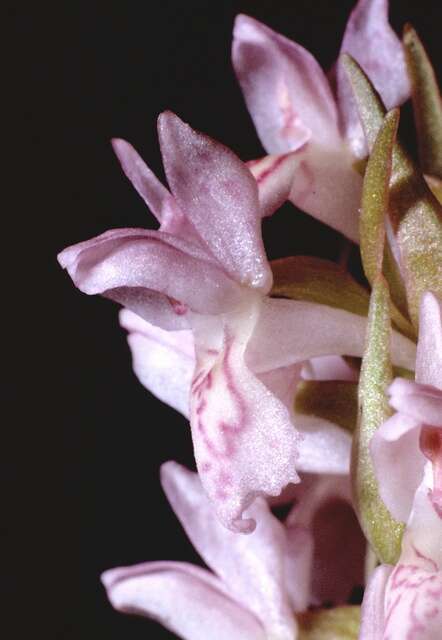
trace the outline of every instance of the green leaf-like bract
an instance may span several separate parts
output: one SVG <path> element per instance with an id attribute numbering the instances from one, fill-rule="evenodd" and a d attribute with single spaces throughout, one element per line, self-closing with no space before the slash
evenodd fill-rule
<path id="1" fill-rule="evenodd" d="M 357 640 L 359 632 L 360 622 L 360 606 L 342 606 L 330 609 L 320 609 L 306 612 L 297 616 L 299 627 L 298 640 Z"/>
<path id="2" fill-rule="evenodd" d="M 333 262 L 314 257 L 300 256 L 295 256 L 272 261 L 271 266 L 274 278 L 274 284 L 271 292 L 273 296 L 313 302 L 344 310 L 364 316 L 368 314 L 369 296 L 367 291 L 351 277 L 349 273 Z"/>
<path id="3" fill-rule="evenodd" d="M 389 216 L 400 254 L 400 261 L 406 287 L 408 308 L 413 324 L 417 327 L 420 300 L 423 292 L 430 290 L 442 297 L 442 207 L 427 185 L 423 176 L 400 145 L 396 142 L 393 149 L 392 173 L 390 183 Z M 373 149 L 378 134 L 383 124 L 385 109 L 379 96 L 367 77 L 357 63 L 349 55 L 344 55 L 342 59 L 352 86 L 369 148 Z"/>
<path id="4" fill-rule="evenodd" d="M 371 439 L 376 430 L 391 414 L 386 392 L 392 378 L 392 369 L 390 355 L 391 329 L 390 318 L 390 300 L 387 283 L 380 274 L 374 283 L 370 303 L 365 351 L 362 363 L 358 392 L 359 415 L 353 442 L 351 471 L 354 499 L 361 526 L 367 539 L 381 562 L 395 564 L 399 556 L 403 528 L 403 524 L 393 519 L 380 497 L 369 448 Z"/>
<path id="5" fill-rule="evenodd" d="M 440 93 L 434 71 L 420 39 L 415 31 L 411 26 L 407 25 L 404 30 L 403 42 L 412 89 L 412 97 L 415 120 L 418 136 L 419 154 L 423 173 L 442 179 L 442 105 Z"/>

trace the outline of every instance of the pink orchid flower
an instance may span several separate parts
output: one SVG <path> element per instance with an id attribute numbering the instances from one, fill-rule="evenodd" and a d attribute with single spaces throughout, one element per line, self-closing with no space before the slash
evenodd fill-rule
<path id="1" fill-rule="evenodd" d="M 256 530 L 246 537 L 230 532 L 213 518 L 211 505 L 197 475 L 172 462 L 162 465 L 161 477 L 164 490 L 187 535 L 211 571 L 181 562 L 149 562 L 139 565 L 109 570 L 101 577 L 111 603 L 118 610 L 154 618 L 186 640 L 266 640 L 292 640 L 297 637 L 296 613 L 305 610 L 311 602 L 323 597 L 330 601 L 339 602 L 359 579 L 363 564 L 363 544 L 350 557 L 348 546 L 331 568 L 339 573 L 332 574 L 330 581 L 320 586 L 312 582 L 312 571 L 331 548 L 338 549 L 338 536 L 348 536 L 348 527 L 333 529 L 332 541 L 315 537 L 313 522 L 318 511 L 333 509 L 335 514 L 339 512 L 338 504 L 347 506 L 349 484 L 347 479 L 309 478 L 301 486 L 302 490 L 288 522 L 284 525 L 272 514 L 266 501 L 259 499 L 249 508 L 249 514 L 259 522 Z M 342 537 L 339 544 L 343 552 Z"/>
<path id="2" fill-rule="evenodd" d="M 426 293 L 421 301 L 419 337 L 416 366 L 416 382 L 396 379 L 390 388 L 390 403 L 398 412 L 384 423 L 373 437 L 371 449 L 382 498 L 394 517 L 408 523 L 403 539 L 401 556 L 396 567 L 381 566 L 375 571 L 364 598 L 361 640 L 401 640 L 405 638 L 428 640 L 439 640 L 442 627 L 442 304 L 432 293 Z"/>
<path id="3" fill-rule="evenodd" d="M 338 62 L 331 84 L 312 55 L 302 47 L 251 18 L 241 15 L 236 19 L 232 52 L 233 64 L 249 110 L 263 146 L 270 155 L 249 165 L 258 182 L 272 167 L 277 181 L 278 167 L 287 152 L 297 152 L 292 159 L 298 166 L 289 197 L 296 206 L 341 232 L 353 241 L 358 241 L 358 217 L 362 180 L 355 168 L 355 160 L 367 155 L 366 143 L 353 97 L 343 70 Z M 349 53 L 359 62 L 376 87 L 388 109 L 399 105 L 409 97 L 410 90 L 402 46 L 388 22 L 388 0 L 359 0 L 348 21 L 339 53 Z M 333 88 L 336 81 L 336 96 Z"/>
<path id="4" fill-rule="evenodd" d="M 119 302 L 150 324 L 150 337 L 188 355 L 182 382 L 191 381 L 189 411 L 196 461 L 203 485 L 214 503 L 218 517 L 227 527 L 244 532 L 253 530 L 255 521 L 241 519 L 242 513 L 257 495 L 277 495 L 289 482 L 298 482 L 299 436 L 292 423 L 292 391 L 304 360 L 328 354 L 361 356 L 364 342 L 365 318 L 345 311 L 308 302 L 268 298 L 273 276 L 265 254 L 260 229 L 262 208 L 280 200 L 266 195 L 265 180 L 259 187 L 249 170 L 229 149 L 192 129 L 169 112 L 159 118 L 159 135 L 165 170 L 172 194 L 160 184 L 129 144 L 118 140 L 114 145 L 126 174 L 162 224 L 159 230 L 117 229 L 63 250 L 58 259 L 67 270 L 78 288 L 88 294 L 100 294 Z M 414 347 L 407 339 L 395 334 L 392 346 L 398 365 L 407 366 L 414 362 Z M 175 394 L 182 369 L 176 371 L 175 386 L 163 390 L 166 399 L 183 411 L 187 391 Z M 164 368 L 151 372 L 150 386 L 161 387 Z M 192 330 L 193 350 L 185 330 Z M 162 330 L 173 331 L 167 338 Z"/>

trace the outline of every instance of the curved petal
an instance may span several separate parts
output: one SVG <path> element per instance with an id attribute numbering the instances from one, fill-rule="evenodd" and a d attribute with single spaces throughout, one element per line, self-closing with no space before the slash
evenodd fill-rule
<path id="1" fill-rule="evenodd" d="M 135 373 L 142 385 L 164 402 L 168 404 L 187 417 L 189 413 L 190 391 L 191 381 L 195 366 L 195 355 L 192 331 L 166 331 L 147 322 L 129 310 L 123 309 L 120 313 L 120 325 L 129 332 L 128 341 L 132 353 L 133 367 Z"/>
<path id="2" fill-rule="evenodd" d="M 295 171 L 299 163 L 298 156 L 293 153 L 279 155 L 265 156 L 260 159 L 247 162 L 247 166 L 257 182 L 258 188 L 261 216 L 266 217 L 272 215 L 289 197 L 292 187 Z"/>
<path id="3" fill-rule="evenodd" d="M 299 45 L 278 34 L 259 22 L 245 15 L 239 15 L 235 22 L 232 52 L 233 65 L 260 139 L 267 151 L 272 154 L 286 153 L 297 149 L 310 139 L 321 141 L 324 147 L 333 147 L 339 140 L 336 106 L 326 77 L 318 64 L 311 54 Z"/>
<path id="4" fill-rule="evenodd" d="M 123 289 L 125 303 L 131 309 L 130 290 L 133 290 L 134 305 L 139 301 L 139 290 L 156 291 L 183 304 L 174 307 L 175 314 L 182 315 L 186 312 L 186 307 L 202 313 L 219 313 L 230 309 L 240 303 L 244 295 L 241 287 L 227 276 L 196 246 L 170 235 L 159 232 L 136 229 L 120 229 L 107 232 L 91 240 L 77 244 L 64 250 L 58 257 L 61 266 L 67 269 L 76 286 L 85 293 L 107 295 L 118 302 L 118 291 Z"/>
<path id="5" fill-rule="evenodd" d="M 364 351 L 366 318 L 343 310 L 309 302 L 280 299 L 265 299 L 257 324 L 247 349 L 247 362 L 254 372 L 259 373 L 324 355 L 345 355 L 361 357 Z M 408 339 L 393 331 L 392 344 L 392 355 L 394 364 L 410 369 L 414 369 L 415 355 L 415 345 Z"/>
<path id="6" fill-rule="evenodd" d="M 225 324 L 219 333 L 218 341 L 203 345 L 197 329 L 195 336 L 198 365 L 192 387 L 191 410 L 191 422 L 196 461 L 204 487 L 214 503 L 217 515 L 224 524 L 233 530 L 248 532 L 254 529 L 254 520 L 241 520 L 241 514 L 257 495 L 278 495 L 289 482 L 297 482 L 296 461 L 298 454 L 298 436 L 291 421 L 290 411 L 252 372 L 244 362 L 244 353 L 263 303 L 259 300 L 242 312 L 225 319 Z"/>
<path id="7" fill-rule="evenodd" d="M 188 238 L 196 242 L 200 241 L 195 231 L 180 209 L 172 196 L 147 166 L 134 148 L 127 141 L 120 139 L 112 139 L 112 146 L 125 174 L 143 200 L 160 223 L 162 231 Z"/>
<path id="8" fill-rule="evenodd" d="M 397 378 L 390 386 L 388 391 L 390 395 L 390 405 L 405 416 L 409 416 L 422 424 L 438 426 L 442 426 L 442 390 L 428 385 L 418 384 L 408 380 Z"/>
<path id="9" fill-rule="evenodd" d="M 250 508 L 248 514 L 256 518 L 258 525 L 255 531 L 247 536 L 234 533 L 222 526 L 214 516 L 212 507 L 203 490 L 198 476 L 173 462 L 163 464 L 161 471 L 162 484 L 169 501 L 190 539 L 207 564 L 211 567 L 222 580 L 225 588 L 237 602 L 241 603 L 256 615 L 271 637 L 291 640 L 294 636 L 295 625 L 285 590 L 284 558 L 286 551 L 286 539 L 284 527 L 271 513 L 268 506 L 264 500 L 257 500 Z"/>
<path id="10" fill-rule="evenodd" d="M 421 481 L 426 460 L 419 447 L 419 442 L 421 423 L 407 416 L 400 414 L 395 414 L 381 425 L 372 438 L 370 447 L 381 498 L 395 519 L 404 522 L 408 520 L 415 493 Z"/>
<path id="11" fill-rule="evenodd" d="M 442 303 L 433 293 L 427 292 L 422 297 L 420 309 L 419 326 L 419 336 L 416 360 L 416 382 L 431 385 L 442 390 Z"/>
<path id="12" fill-rule="evenodd" d="M 339 54 L 348 53 L 360 64 L 380 94 L 387 110 L 400 105 L 410 96 L 410 86 L 402 44 L 390 26 L 388 20 L 388 0 L 359 0 L 348 21 Z M 342 65 L 338 61 L 337 74 L 337 84 L 339 105 L 346 135 L 354 153 L 358 158 L 367 155 L 367 147 L 352 93 Z"/>
<path id="13" fill-rule="evenodd" d="M 301 472 L 337 474 L 348 474 L 350 468 L 351 434 L 327 420 L 312 416 L 296 413 L 294 417 L 294 424 L 300 436 L 299 446 L 299 457 L 297 463 L 297 470 Z"/>
<path id="14" fill-rule="evenodd" d="M 164 112 L 158 120 L 159 137 L 165 170 L 170 187 L 180 208 L 189 219 L 213 255 L 230 275 L 241 283 L 267 291 L 271 285 L 272 279 L 261 236 L 260 208 L 256 183 L 247 167 L 228 149 L 219 143 L 192 129 L 171 112 Z"/>
<path id="15" fill-rule="evenodd" d="M 120 611 L 154 618 L 170 630 L 185 640 L 206 640 L 210 637 L 216 640 L 265 640 L 264 630 L 253 615 L 229 597 L 219 580 L 206 571 L 188 564 L 171 562 L 154 562 L 110 570 L 102 574 L 102 580 L 112 605 Z"/>
<path id="16" fill-rule="evenodd" d="M 305 527 L 295 525 L 293 526 L 286 526 L 286 534 L 287 542 L 284 563 L 284 567 L 286 590 L 290 600 L 292 608 L 295 612 L 305 612 L 311 601 L 311 581 L 313 557 L 313 539 L 311 534 Z"/>
<path id="17" fill-rule="evenodd" d="M 361 623 L 359 640 L 379 640 L 383 638 L 383 632 L 385 621 L 385 613 L 384 609 L 386 584 L 393 568 L 384 564 L 375 569 L 365 590 L 364 597 L 361 609 Z"/>

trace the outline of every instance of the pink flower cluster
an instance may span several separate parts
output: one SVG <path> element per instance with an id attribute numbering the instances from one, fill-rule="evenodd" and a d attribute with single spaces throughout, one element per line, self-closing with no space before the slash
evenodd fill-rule
<path id="1" fill-rule="evenodd" d="M 358 243 L 362 177 L 355 164 L 369 153 L 358 109 L 340 59 L 328 78 L 308 51 L 247 16 L 238 16 L 234 29 L 233 64 L 258 134 L 269 155 L 246 165 L 230 150 L 166 112 L 159 116 L 158 133 L 168 188 L 161 184 L 130 144 L 120 139 L 112 142 L 122 168 L 159 223 L 159 230 L 115 229 L 64 250 L 58 260 L 84 294 L 100 294 L 121 304 L 120 322 L 127 331 L 136 376 L 147 389 L 189 419 L 198 474 L 171 462 L 162 465 L 161 480 L 170 504 L 208 569 L 177 562 L 155 562 L 107 571 L 102 577 L 111 603 L 119 610 L 153 617 L 187 640 L 291 640 L 302 637 L 304 612 L 320 610 L 325 604 L 346 605 L 353 587 L 363 583 L 366 542 L 354 515 L 349 475 L 352 439 L 351 432 L 327 417 L 303 413 L 294 403 L 296 392 L 305 382 L 340 381 L 356 386 L 359 374 L 342 357 L 362 358 L 366 347 L 367 316 L 340 306 L 304 298 L 274 297 L 272 265 L 266 260 L 260 222 L 287 200 Z M 368 581 L 361 610 L 361 640 L 441 639 L 442 633 L 442 302 L 435 292 L 427 291 L 421 296 L 418 344 L 395 329 L 391 337 L 392 365 L 415 373 L 415 381 L 397 377 L 389 388 L 390 404 L 395 413 L 379 427 L 371 441 L 372 459 L 381 497 L 393 517 L 406 525 L 398 564 L 377 566 Z M 340 50 L 357 60 L 389 108 L 400 105 L 409 97 L 410 89 L 402 46 L 388 23 L 386 0 L 360 0 L 350 16 Z M 271 504 L 285 499 L 293 504 L 283 523 L 271 512 Z"/>

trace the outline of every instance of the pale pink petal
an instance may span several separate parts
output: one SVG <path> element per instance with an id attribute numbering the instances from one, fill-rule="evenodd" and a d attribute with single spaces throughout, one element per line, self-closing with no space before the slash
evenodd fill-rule
<path id="1" fill-rule="evenodd" d="M 297 462 L 297 470 L 301 472 L 337 474 L 348 474 L 350 468 L 351 440 L 351 434 L 325 419 L 296 413 L 294 417 L 294 424 L 299 434 L 300 438 L 298 446 L 299 450 L 299 456 Z"/>
<path id="2" fill-rule="evenodd" d="M 265 640 L 265 633 L 259 622 L 251 613 L 236 602 L 226 593 L 220 580 L 203 569 L 183 563 L 169 562 L 154 562 L 110 570 L 102 574 L 102 580 L 112 605 L 120 611 L 153 618 L 185 640 L 206 640 L 210 638 L 214 640 Z"/>
<path id="3" fill-rule="evenodd" d="M 442 389 L 442 302 L 433 294 L 428 292 L 423 295 L 420 308 L 419 331 L 419 336 L 416 361 L 416 381 L 423 384 L 427 384 Z"/>
<path id="4" fill-rule="evenodd" d="M 173 197 L 150 170 L 136 151 L 129 143 L 121 139 L 112 139 L 112 145 L 124 172 L 136 190 L 148 206 L 150 210 L 161 224 L 162 231 L 188 238 L 199 243 L 200 241 L 190 223 L 180 210 Z"/>
<path id="5" fill-rule="evenodd" d="M 442 427 L 442 390 L 428 385 L 418 384 L 409 380 L 398 378 L 390 385 L 388 392 L 390 396 L 389 402 L 391 406 L 405 416 L 408 416 L 423 424 L 438 426 Z"/>
<path id="6" fill-rule="evenodd" d="M 396 640 L 411 638 L 426 640 L 438 640 L 442 626 L 442 518 L 438 516 L 431 503 L 427 478 L 431 475 L 426 473 L 424 479 L 416 493 L 412 511 L 403 539 L 401 556 L 387 583 L 385 606 L 386 620 L 383 639 Z"/>
<path id="7" fill-rule="evenodd" d="M 151 392 L 164 402 L 189 417 L 190 387 L 195 365 L 195 357 L 192 331 L 166 331 L 147 322 L 129 310 L 123 309 L 120 313 L 120 325 L 129 332 L 128 341 L 132 353 L 133 369 L 140 382 Z"/>
<path id="8" fill-rule="evenodd" d="M 290 153 L 273 156 L 265 156 L 260 159 L 248 162 L 247 165 L 258 185 L 259 198 L 261 217 L 271 216 L 289 197 L 292 187 L 294 178 L 294 174 L 299 164 L 299 160 L 296 154 Z"/>
<path id="9" fill-rule="evenodd" d="M 156 291 L 172 299 L 171 304 L 175 301 L 181 303 L 172 309 L 179 315 L 186 314 L 186 308 L 205 313 L 220 313 L 238 305 L 243 297 L 243 290 L 211 261 L 199 247 L 169 234 L 139 229 L 120 229 L 107 232 L 93 239 L 65 249 L 58 257 L 61 266 L 67 269 L 76 286 L 86 294 L 102 294 L 118 301 L 120 290 L 122 294 L 122 302 L 132 309 L 130 290 L 133 292 L 135 311 L 139 311 L 140 301 L 140 290 Z M 144 317 L 149 320 L 149 314 L 147 309 Z"/>
<path id="10" fill-rule="evenodd" d="M 295 525 L 293 526 L 286 526 L 286 533 L 287 543 L 284 562 L 284 566 L 286 590 L 291 603 L 292 609 L 296 612 L 302 612 L 306 610 L 310 604 L 311 598 L 311 582 L 314 544 L 312 536 L 310 532 L 304 527 Z"/>
<path id="11" fill-rule="evenodd" d="M 339 140 L 336 106 L 326 77 L 316 61 L 308 51 L 253 19 L 244 15 L 239 15 L 235 22 L 232 52 L 233 65 L 259 136 L 266 150 L 272 154 L 286 153 L 297 149 L 310 139 L 320 140 L 324 147 L 333 147 Z"/>
<path id="12" fill-rule="evenodd" d="M 361 609 L 361 625 L 360 629 L 359 640 L 383 640 L 383 631 L 385 623 L 385 594 L 386 584 L 393 568 L 384 564 L 375 569 L 368 583 L 364 593 L 364 597 Z"/>
<path id="13" fill-rule="evenodd" d="M 358 381 L 358 370 L 349 365 L 345 359 L 339 356 L 323 356 L 309 360 L 304 366 L 302 372 L 302 378 L 306 380 L 331 381 L 329 380 L 344 381 Z"/>
<path id="14" fill-rule="evenodd" d="M 247 536 L 234 533 L 223 527 L 215 517 L 211 505 L 204 492 L 199 477 L 172 461 L 162 465 L 161 477 L 164 490 L 176 514 L 193 544 L 208 565 L 222 580 L 225 588 L 237 602 L 241 603 L 257 616 L 271 637 L 291 640 L 294 636 L 295 625 L 285 589 L 284 561 L 287 545 L 286 534 L 283 526 L 271 513 L 268 506 L 264 500 L 257 500 L 250 508 L 248 514 L 257 519 L 258 525 L 254 532 Z"/>
<path id="15" fill-rule="evenodd" d="M 241 514 L 257 495 L 278 495 L 289 482 L 297 482 L 296 466 L 298 437 L 291 421 L 291 412 L 252 372 L 244 363 L 244 352 L 254 328 L 262 303 L 259 299 L 243 313 L 228 318 L 217 339 L 209 350 L 207 343 L 203 347 L 197 330 L 195 338 L 198 365 L 192 387 L 191 422 L 196 461 L 204 487 L 214 503 L 218 517 L 227 526 L 238 531 L 251 531 L 254 527 L 254 520 L 241 520 Z"/>
<path id="16" fill-rule="evenodd" d="M 340 54 L 348 53 L 360 64 L 380 94 L 388 110 L 403 103 L 410 96 L 410 87 L 403 49 L 400 41 L 390 26 L 388 20 L 388 0 L 359 0 L 348 21 L 341 47 Z M 339 104 L 347 138 L 356 156 L 361 157 L 367 154 L 367 147 L 352 93 L 342 65 L 338 63 L 337 72 L 337 83 Z"/>
<path id="17" fill-rule="evenodd" d="M 419 447 L 419 441 L 421 426 L 420 422 L 402 414 L 395 414 L 381 425 L 372 438 L 370 447 L 381 497 L 392 515 L 399 521 L 407 522 L 412 505 L 415 493 L 421 481 L 426 460 Z"/>
<path id="18" fill-rule="evenodd" d="M 158 129 L 165 170 L 171 190 L 180 208 L 189 219 L 213 255 L 230 275 L 242 283 L 267 291 L 271 287 L 272 278 L 262 242 L 260 208 L 257 185 L 247 167 L 227 148 L 206 136 L 193 130 L 172 113 L 167 112 L 160 115 Z"/>
<path id="19" fill-rule="evenodd" d="M 362 183 L 362 178 L 355 168 L 354 159 L 342 141 L 337 144 L 332 148 L 324 148 L 320 142 L 313 140 L 297 153 L 299 163 L 294 178 L 290 199 L 297 207 L 329 226 L 342 233 L 352 241 L 359 243 L 359 212 Z M 339 189 L 335 188 L 339 183 Z M 332 199 L 329 193 L 333 193 Z"/>
<path id="20" fill-rule="evenodd" d="M 366 322 L 366 318 L 343 310 L 309 302 L 280 299 L 265 299 L 257 324 L 247 349 L 247 362 L 254 372 L 259 373 L 300 362 L 311 358 L 326 355 L 344 355 L 361 357 L 364 351 Z M 393 331 L 392 344 L 392 355 L 394 364 L 411 369 L 414 367 L 416 349 L 414 343 Z"/>
<path id="21" fill-rule="evenodd" d="M 328 603 L 338 604 L 347 602 L 353 588 L 363 584 L 364 562 L 366 542 L 351 505 L 349 476 L 304 476 L 298 488 L 298 499 L 288 517 L 287 524 L 291 526 L 303 526 L 310 532 L 313 538 L 312 585 L 311 602 L 316 605 Z"/>

